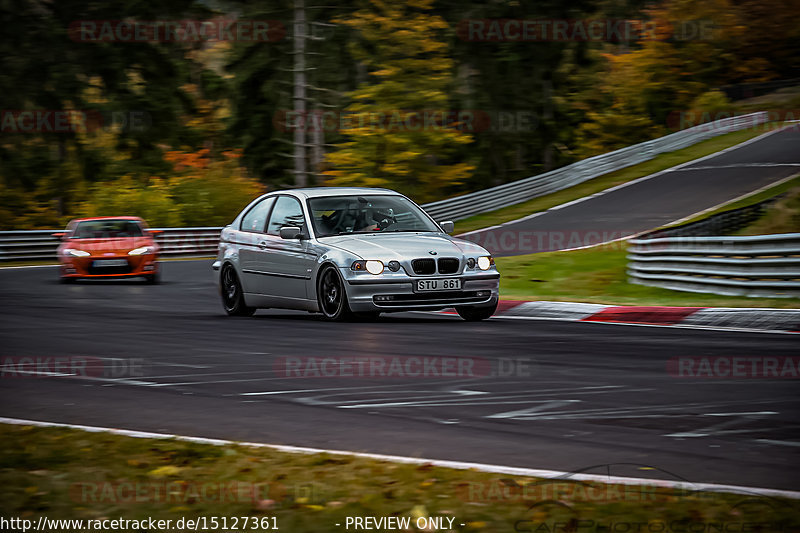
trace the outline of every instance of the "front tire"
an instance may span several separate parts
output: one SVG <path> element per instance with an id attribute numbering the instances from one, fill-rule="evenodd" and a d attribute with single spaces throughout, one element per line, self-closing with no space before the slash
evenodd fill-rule
<path id="1" fill-rule="evenodd" d="M 323 268 L 318 278 L 317 287 L 317 294 L 319 307 L 326 320 L 337 321 L 350 319 L 353 315 L 349 307 L 346 293 L 342 279 L 336 268 L 330 265 Z"/>
<path id="2" fill-rule="evenodd" d="M 256 308 L 245 305 L 243 291 L 234 267 L 227 263 L 223 268 L 220 277 L 221 290 L 223 305 L 227 314 L 231 316 L 251 316 L 255 313 Z"/>
<path id="3" fill-rule="evenodd" d="M 147 275 L 146 274 L 145 279 L 148 284 L 156 284 L 160 283 L 160 274 L 158 273 L 153 273 L 155 274 Z"/>
<path id="4" fill-rule="evenodd" d="M 476 307 L 468 306 L 456 307 L 456 310 L 463 319 L 467 321 L 481 321 L 490 318 L 495 312 L 497 308 L 497 303 L 489 307 Z"/>

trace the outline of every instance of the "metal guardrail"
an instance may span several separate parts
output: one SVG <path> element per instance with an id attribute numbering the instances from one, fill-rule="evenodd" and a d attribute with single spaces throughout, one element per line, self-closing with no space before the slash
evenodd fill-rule
<path id="1" fill-rule="evenodd" d="M 767 120 L 767 112 L 759 112 L 701 125 L 605 154 L 586 159 L 546 173 L 477 192 L 423 205 L 422 206 L 431 216 L 440 221 L 458 219 L 504 207 L 557 191 L 588 180 L 653 158 L 658 154 L 679 149 L 718 135 L 759 125 Z M 59 230 L 34 230 L 30 231 L 0 231 L 0 262 L 21 260 L 54 259 L 59 241 L 50 234 Z M 163 232 L 155 238 L 161 248 L 162 255 L 189 255 L 214 254 L 217 249 L 220 227 L 199 228 L 154 228 Z"/>
<path id="2" fill-rule="evenodd" d="M 747 236 L 670 237 L 629 240 L 628 270 L 629 282 L 638 284 L 684 291 L 759 297 L 800 297 L 800 233 Z"/>
<path id="3" fill-rule="evenodd" d="M 659 154 L 680 149 L 719 135 L 759 125 L 768 120 L 768 115 L 765 111 L 746 115 L 728 118 L 682 130 L 669 135 L 576 162 L 561 168 L 538 175 L 476 192 L 422 205 L 425 210 L 436 220 L 458 220 L 477 214 L 502 208 L 561 190 L 608 173 L 652 159 Z"/>
<path id="4" fill-rule="evenodd" d="M 30 231 L 0 231 L 0 262 L 8 261 L 46 260 L 55 258 L 57 247 L 61 243 L 60 239 L 53 237 L 52 233 L 64 230 L 34 230 Z M 160 248 L 160 254 L 166 256 L 191 255 L 216 255 L 220 234 L 222 227 L 198 227 L 196 228 L 151 228 L 162 232 L 154 237 Z"/>
<path id="5" fill-rule="evenodd" d="M 729 235 L 747 226 L 762 216 L 771 205 L 786 196 L 785 192 L 757 203 L 742 207 L 721 212 L 703 219 L 675 226 L 655 230 L 639 236 L 640 239 L 649 239 L 671 237 L 708 236 L 719 235 Z"/>

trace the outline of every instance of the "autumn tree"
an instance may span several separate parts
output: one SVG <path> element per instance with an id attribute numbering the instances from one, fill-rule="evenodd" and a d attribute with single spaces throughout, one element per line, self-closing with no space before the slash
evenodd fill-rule
<path id="1" fill-rule="evenodd" d="M 458 148 L 471 142 L 473 137 L 464 131 L 464 117 L 449 111 L 448 90 L 452 82 L 453 63 L 441 34 L 449 26 L 442 18 L 431 13 L 432 0 L 416 0 L 400 3 L 371 0 L 370 7 L 335 21 L 357 31 L 360 39 L 352 45 L 351 53 L 366 69 L 367 79 L 348 95 L 351 101 L 339 123 L 347 140 L 339 144 L 336 151 L 327 155 L 328 170 L 324 171 L 330 185 L 347 186 L 383 186 L 395 188 L 422 202 L 437 198 L 469 176 L 474 167 L 453 157 Z"/>
<path id="2" fill-rule="evenodd" d="M 777 76 L 780 70 L 768 53 L 757 47 L 744 51 L 738 42 L 763 38 L 764 31 L 761 20 L 752 20 L 745 8 L 755 3 L 747 2 L 742 6 L 732 0 L 666 0 L 645 9 L 647 24 L 642 28 L 640 40 L 625 52 L 608 48 L 604 55 L 608 66 L 597 76 L 595 89 L 607 99 L 604 108 L 587 111 L 587 120 L 577 131 L 578 151 L 583 157 L 609 151 L 664 134 L 681 124 L 674 117 L 688 111 L 716 111 L 720 109 L 719 100 L 708 92 L 726 83 L 766 81 Z M 792 30 L 781 25 L 781 50 L 786 50 Z M 711 105 L 711 109 L 697 110 L 698 105 Z"/>

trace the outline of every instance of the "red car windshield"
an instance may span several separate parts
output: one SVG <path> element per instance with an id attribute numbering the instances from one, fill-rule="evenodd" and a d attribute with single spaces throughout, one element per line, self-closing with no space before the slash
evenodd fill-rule
<path id="1" fill-rule="evenodd" d="M 70 238 L 77 239 L 110 238 L 137 237 L 143 236 L 142 228 L 136 221 L 128 220 L 109 220 L 96 220 L 82 221 L 77 224 Z"/>

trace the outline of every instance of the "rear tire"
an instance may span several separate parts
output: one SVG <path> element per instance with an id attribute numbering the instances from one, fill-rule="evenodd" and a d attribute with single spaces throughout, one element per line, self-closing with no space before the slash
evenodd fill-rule
<path id="1" fill-rule="evenodd" d="M 227 314 L 231 316 L 252 316 L 255 312 L 257 308 L 246 306 L 245 303 L 242 288 L 235 270 L 232 265 L 226 264 L 222 269 L 220 276 L 220 284 L 223 306 Z"/>
<path id="2" fill-rule="evenodd" d="M 75 282 L 77 278 L 63 276 L 59 278 L 59 282 L 62 284 L 71 284 Z"/>
<path id="3" fill-rule="evenodd" d="M 341 276 L 335 267 L 328 265 L 322 269 L 319 275 L 317 283 L 317 290 L 318 304 L 321 312 L 326 320 L 335 321 L 349 320 L 354 316 L 349 307 L 347 296 Z"/>
<path id="4" fill-rule="evenodd" d="M 497 308 L 497 303 L 489 307 L 472 307 L 468 306 L 456 307 L 456 310 L 463 319 L 467 321 L 481 321 L 490 318 L 495 312 Z"/>

